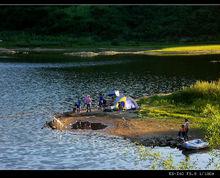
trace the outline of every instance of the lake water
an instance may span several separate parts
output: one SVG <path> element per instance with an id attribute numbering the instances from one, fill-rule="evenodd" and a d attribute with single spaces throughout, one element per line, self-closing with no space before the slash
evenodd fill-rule
<path id="1" fill-rule="evenodd" d="M 136 97 L 161 93 L 168 93 L 179 89 L 184 86 L 188 86 L 198 80 L 215 80 L 220 78 L 220 56 L 214 55 L 212 56 L 182 57 L 160 57 L 138 56 L 123 56 L 107 57 L 85 58 L 47 59 L 16 59 L 0 57 L 0 136 L 0 169 L 150 169 L 150 160 L 145 160 L 141 159 L 136 145 L 128 140 L 118 137 L 109 136 L 96 132 L 78 132 L 74 133 L 66 132 L 61 132 L 48 129 L 41 129 L 45 122 L 51 119 L 52 115 L 57 112 L 62 112 L 71 110 L 70 98 L 75 99 L 86 94 L 90 94 L 96 100 L 100 91 L 104 93 L 112 89 L 118 89 L 131 96 Z M 198 153 L 185 156 L 179 149 L 164 148 L 154 148 L 153 150 L 158 151 L 164 155 L 172 155 L 177 163 L 182 160 L 189 159 L 191 163 L 196 163 L 196 169 L 214 169 L 214 163 L 220 161 L 209 152 Z M 207 163 L 214 157 L 213 164 L 207 165 Z"/>

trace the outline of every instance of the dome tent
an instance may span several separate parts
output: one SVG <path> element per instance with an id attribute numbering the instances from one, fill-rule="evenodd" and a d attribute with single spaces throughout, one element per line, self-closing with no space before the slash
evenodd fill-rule
<path id="1" fill-rule="evenodd" d="M 119 102 L 120 104 L 121 102 L 123 109 L 127 110 L 134 109 L 138 109 L 139 107 L 135 100 L 132 98 L 128 96 L 121 95 L 117 97 L 116 98 L 114 104 L 114 109 L 118 109 Z"/>

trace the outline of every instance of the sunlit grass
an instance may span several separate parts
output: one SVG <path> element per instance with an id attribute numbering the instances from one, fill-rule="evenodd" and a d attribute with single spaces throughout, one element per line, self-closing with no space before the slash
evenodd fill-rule
<path id="1" fill-rule="evenodd" d="M 168 95 L 157 95 L 145 98 L 142 98 L 138 101 L 141 106 L 139 113 L 140 118 L 146 118 L 148 117 L 160 119 L 162 118 L 171 119 L 189 119 L 195 122 L 206 122 L 208 117 L 209 118 L 214 114 L 219 113 L 220 109 L 220 80 L 218 81 L 209 82 L 203 81 L 199 81 L 189 87 L 185 87 L 181 90 Z"/>
<path id="2" fill-rule="evenodd" d="M 176 55 L 196 55 L 213 54 L 220 54 L 220 45 L 190 45 L 192 46 L 188 46 L 170 47 L 152 50 L 146 51 L 147 52 L 152 52 L 154 56 L 155 55 L 163 56 Z"/>
<path id="3" fill-rule="evenodd" d="M 197 46 L 189 46 L 173 47 L 165 48 L 158 50 L 153 50 L 156 51 L 176 51 L 174 52 L 183 51 L 192 51 L 207 50 L 220 50 L 220 45 L 197 45 L 199 46 L 195 45 Z"/>
<path id="4" fill-rule="evenodd" d="M 206 138 L 213 147 L 218 146 L 220 142 L 220 89 L 220 80 L 216 81 L 209 82 L 205 81 L 198 81 L 194 84 L 189 87 L 184 87 L 183 89 L 167 95 L 157 95 L 149 97 L 141 98 L 138 102 L 141 107 L 139 111 L 139 116 L 143 119 L 149 118 L 160 119 L 166 119 L 171 120 L 175 122 L 185 119 L 189 119 L 191 123 L 191 127 L 198 128 L 202 128 L 205 132 Z"/>
<path id="5" fill-rule="evenodd" d="M 179 91 L 175 92 L 171 95 L 169 97 L 176 102 L 189 103 L 196 102 L 194 101 L 201 100 L 200 102 L 202 102 L 205 100 L 210 100 L 212 103 L 219 100 L 220 98 L 220 80 L 217 81 L 208 82 L 206 81 L 198 81 L 194 84 L 189 87 L 186 87 Z"/>

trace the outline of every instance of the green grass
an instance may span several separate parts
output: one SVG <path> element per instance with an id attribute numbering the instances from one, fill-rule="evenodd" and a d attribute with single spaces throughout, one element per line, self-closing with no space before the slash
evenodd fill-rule
<path id="1" fill-rule="evenodd" d="M 149 97 L 141 98 L 138 102 L 141 107 L 139 112 L 139 116 L 143 119 L 149 118 L 162 119 L 167 119 L 172 120 L 175 122 L 181 119 L 181 121 L 184 119 L 189 119 L 191 123 L 193 123 L 192 127 L 199 127 L 203 129 L 206 133 L 206 137 L 210 142 L 213 145 L 220 142 L 220 132 L 219 134 L 220 126 L 220 80 L 216 81 L 209 82 L 205 81 L 199 81 L 189 87 L 184 87 L 183 89 L 167 95 L 157 95 Z"/>
<path id="2" fill-rule="evenodd" d="M 195 45 L 179 46 L 167 47 L 159 49 L 149 51 L 155 53 L 157 55 L 167 56 L 172 55 L 193 55 L 210 54 L 220 54 L 220 45 L 218 44 L 215 45 L 211 44 L 201 45 L 197 45 L 193 44 Z M 147 50 L 146 52 L 148 52 Z"/>
<path id="3" fill-rule="evenodd" d="M 208 112 L 213 112 L 220 110 L 220 80 L 213 82 L 205 82 L 199 81 L 189 87 L 184 87 L 183 89 L 167 95 L 157 95 L 150 97 L 142 98 L 138 101 L 141 106 L 141 109 L 139 113 L 142 117 L 147 116 L 154 116 L 157 118 L 165 117 L 170 118 L 190 118 L 197 121 L 209 117 Z"/>
<path id="4" fill-rule="evenodd" d="M 192 51 L 207 50 L 220 50 L 220 45 L 198 45 L 194 46 L 186 46 L 176 47 L 164 48 L 156 51 L 166 51 L 164 52 L 171 51 L 179 52 L 182 51 Z"/>

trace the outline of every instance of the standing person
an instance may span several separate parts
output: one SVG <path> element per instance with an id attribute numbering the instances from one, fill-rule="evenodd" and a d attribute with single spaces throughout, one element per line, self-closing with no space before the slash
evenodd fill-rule
<path id="1" fill-rule="evenodd" d="M 91 111 L 92 97 L 91 99 L 90 95 L 87 95 L 86 97 L 85 95 L 84 102 L 86 105 L 86 107 L 87 111 L 85 112 L 91 112 Z"/>
<path id="2" fill-rule="evenodd" d="M 80 113 L 81 109 L 81 101 L 78 97 L 77 103 L 76 101 L 75 105 L 77 113 Z"/>
<path id="3" fill-rule="evenodd" d="M 99 105 L 98 103 L 99 109 L 103 107 L 104 103 L 104 98 L 102 94 L 100 92 L 99 97 Z"/>
<path id="4" fill-rule="evenodd" d="M 88 95 L 88 100 L 87 107 L 87 111 L 91 112 L 92 99 L 90 95 Z"/>
<path id="5" fill-rule="evenodd" d="M 182 124 L 180 129 L 178 133 L 178 137 L 183 138 L 185 141 L 185 128 L 184 124 Z"/>
<path id="6" fill-rule="evenodd" d="M 185 137 L 188 141 L 188 135 L 189 127 L 189 123 L 188 119 L 185 119 L 184 127 L 185 129 Z"/>

